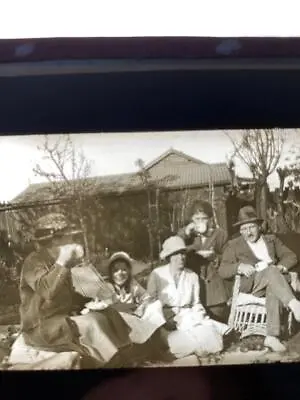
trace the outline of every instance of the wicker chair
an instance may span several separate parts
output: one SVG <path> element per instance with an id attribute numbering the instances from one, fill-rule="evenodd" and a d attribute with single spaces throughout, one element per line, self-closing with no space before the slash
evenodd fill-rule
<path id="1" fill-rule="evenodd" d="M 266 324 L 267 314 L 265 305 L 266 299 L 264 298 L 259 298 L 253 295 L 240 292 L 241 275 L 236 275 L 231 302 L 231 308 L 228 323 L 230 327 L 241 333 L 241 337 L 244 337 L 252 335 L 259 335 L 266 336 Z M 288 312 L 287 332 L 289 336 L 291 335 L 293 322 L 293 316 L 291 312 Z M 295 290 L 297 276 L 297 272 L 290 272 L 292 289 Z"/>

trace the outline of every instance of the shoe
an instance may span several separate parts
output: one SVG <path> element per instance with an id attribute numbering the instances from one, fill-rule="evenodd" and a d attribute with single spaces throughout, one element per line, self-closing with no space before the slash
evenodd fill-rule
<path id="1" fill-rule="evenodd" d="M 264 346 L 270 349 L 274 352 L 284 352 L 286 351 L 286 347 L 282 344 L 278 338 L 273 336 L 268 336 L 265 338 L 264 345 Z"/>

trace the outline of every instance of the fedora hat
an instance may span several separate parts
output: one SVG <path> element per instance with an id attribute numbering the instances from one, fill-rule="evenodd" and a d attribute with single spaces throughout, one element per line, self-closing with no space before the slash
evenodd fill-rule
<path id="1" fill-rule="evenodd" d="M 34 240 L 39 241 L 47 240 L 60 235 L 62 236 L 68 234 L 73 235 L 77 234 L 82 233 L 82 230 L 76 228 L 76 226 L 70 223 L 67 219 L 64 214 L 58 213 L 49 213 L 39 218 L 36 223 L 34 231 Z"/>
<path id="2" fill-rule="evenodd" d="M 168 257 L 178 252 L 182 252 L 186 251 L 186 246 L 184 241 L 181 237 L 177 236 L 171 236 L 163 243 L 162 250 L 160 253 L 160 257 L 163 261 L 164 260 Z"/>
<path id="3" fill-rule="evenodd" d="M 259 218 L 255 210 L 252 206 L 244 206 L 246 207 L 242 207 L 239 211 L 237 221 L 234 225 L 233 223 L 233 227 L 238 227 L 244 224 L 251 223 L 262 223 L 263 221 L 263 219 Z"/>

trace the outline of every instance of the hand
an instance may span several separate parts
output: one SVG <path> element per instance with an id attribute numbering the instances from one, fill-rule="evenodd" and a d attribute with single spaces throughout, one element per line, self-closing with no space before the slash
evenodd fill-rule
<path id="1" fill-rule="evenodd" d="M 140 318 L 142 318 L 142 317 L 144 314 L 146 307 L 146 305 L 144 304 L 142 304 L 138 306 L 134 312 L 134 314 Z"/>
<path id="2" fill-rule="evenodd" d="M 283 274 L 287 273 L 288 271 L 286 267 L 282 265 L 279 264 L 275 266 L 278 270 L 279 268 L 279 271 Z"/>
<path id="3" fill-rule="evenodd" d="M 261 271 L 267 268 L 268 268 L 269 264 L 267 262 L 261 261 L 257 263 L 256 262 L 255 268 L 257 272 Z"/>
<path id="4" fill-rule="evenodd" d="M 84 253 L 82 246 L 81 246 L 77 244 L 70 244 L 62 246 L 59 249 L 59 254 L 57 260 L 57 264 L 64 266 L 68 266 L 66 265 L 72 260 L 79 260 L 83 257 Z"/>
<path id="5" fill-rule="evenodd" d="M 90 310 L 97 311 L 101 311 L 107 308 L 108 307 L 106 303 L 102 301 L 92 301 L 86 304 L 85 303 L 85 307 Z"/>
<path id="6" fill-rule="evenodd" d="M 206 259 L 210 259 L 211 258 L 215 255 L 215 251 L 213 249 L 209 250 L 201 250 L 196 253 Z"/>
<path id="7" fill-rule="evenodd" d="M 195 231 L 195 225 L 192 221 L 192 223 L 188 224 L 186 228 L 185 229 L 185 233 L 188 237 L 192 232 L 194 229 Z"/>
<path id="8" fill-rule="evenodd" d="M 249 264 L 247 264 L 241 263 L 238 267 L 238 273 L 245 276 L 249 278 L 252 275 L 256 272 L 255 267 Z"/>
<path id="9" fill-rule="evenodd" d="M 87 308 L 83 308 L 85 309 L 81 310 L 80 314 L 83 315 L 85 315 L 89 313 L 91 311 Z"/>

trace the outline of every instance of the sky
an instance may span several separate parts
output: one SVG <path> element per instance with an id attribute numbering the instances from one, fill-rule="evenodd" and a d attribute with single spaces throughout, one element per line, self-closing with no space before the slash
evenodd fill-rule
<path id="1" fill-rule="evenodd" d="M 75 147 L 82 150 L 86 157 L 92 164 L 91 176 L 95 176 L 133 172 L 137 170 L 135 162 L 139 157 L 148 163 L 172 147 L 189 155 L 208 163 L 226 162 L 232 151 L 232 145 L 224 131 L 188 131 L 186 132 L 161 132 L 77 134 L 71 136 Z M 28 135 L 26 136 L 0 136 L 0 201 L 11 201 L 30 184 L 44 181 L 41 177 L 35 176 L 32 169 L 38 164 L 48 171 L 54 171 L 50 165 L 43 159 L 44 153 L 37 148 L 44 143 L 44 137 L 39 135 Z M 283 152 L 282 163 L 291 145 L 298 142 L 300 137 L 295 131 L 289 131 L 287 135 L 287 141 Z M 247 168 L 238 161 L 237 166 L 237 173 L 241 176 L 251 176 Z M 272 188 L 278 184 L 276 173 L 270 177 L 269 183 Z M 57 135 L 51 135 L 50 144 L 57 139 Z M 239 135 L 238 130 L 231 135 Z"/>
<path id="2" fill-rule="evenodd" d="M 0 38 L 68 37 L 109 36 L 113 37 L 122 36 L 230 36 L 299 36 L 300 32 L 298 0 L 274 1 L 270 0 L 163 0 L 28 0 L 1 0 L 0 5 Z"/>

